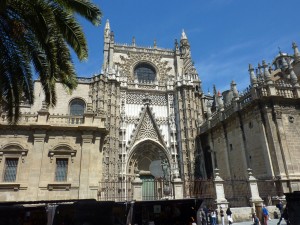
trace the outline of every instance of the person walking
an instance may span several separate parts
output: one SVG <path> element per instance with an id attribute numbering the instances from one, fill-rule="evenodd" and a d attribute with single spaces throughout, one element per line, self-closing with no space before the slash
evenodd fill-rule
<path id="1" fill-rule="evenodd" d="M 200 222 L 199 220 L 200 224 L 198 225 L 206 225 L 207 224 L 206 221 L 207 223 L 207 218 L 205 212 L 201 207 L 200 210 L 199 215 L 200 213 L 199 218 L 200 216 Z"/>
<path id="2" fill-rule="evenodd" d="M 268 225 L 269 215 L 268 209 L 267 209 L 265 205 L 263 205 L 262 211 L 263 217 L 263 221 L 264 225 Z"/>
<path id="3" fill-rule="evenodd" d="M 253 213 L 253 225 L 260 225 L 260 223 L 259 219 L 255 213 Z"/>
<path id="4" fill-rule="evenodd" d="M 226 211 L 227 216 L 229 224 L 232 224 L 233 222 L 232 215 L 232 213 L 229 206 Z"/>
<path id="5" fill-rule="evenodd" d="M 277 225 L 281 225 L 280 224 L 282 220 L 283 218 L 284 220 L 284 214 L 283 216 L 284 212 L 284 208 L 281 200 L 276 206 L 279 210 L 280 212 L 280 217 L 278 222 Z"/>
<path id="6" fill-rule="evenodd" d="M 283 213 L 283 217 L 287 225 L 290 225 L 291 224 L 289 218 L 288 211 L 288 207 L 286 204 L 286 208 L 285 206 Z"/>
<path id="7" fill-rule="evenodd" d="M 211 217 L 212 221 L 211 225 L 216 225 L 216 211 L 212 209 L 211 212 Z"/>
<path id="8" fill-rule="evenodd" d="M 225 225 L 224 218 L 224 209 L 223 211 L 222 206 L 220 206 L 220 213 L 221 221 L 221 225 Z"/>

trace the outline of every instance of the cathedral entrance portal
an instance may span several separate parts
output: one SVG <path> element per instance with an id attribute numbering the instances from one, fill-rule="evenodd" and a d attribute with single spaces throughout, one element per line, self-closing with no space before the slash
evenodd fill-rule
<path id="1" fill-rule="evenodd" d="M 162 146 L 153 141 L 147 140 L 137 145 L 134 149 L 129 160 L 127 172 L 133 176 L 133 175 L 138 173 L 140 177 L 143 182 L 142 189 L 143 200 L 155 200 L 160 199 L 167 196 L 171 194 L 170 187 L 170 166 L 168 158 Z"/>

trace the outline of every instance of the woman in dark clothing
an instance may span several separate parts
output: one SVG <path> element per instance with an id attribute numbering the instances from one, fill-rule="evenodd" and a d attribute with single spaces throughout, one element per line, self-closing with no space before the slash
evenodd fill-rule
<path id="1" fill-rule="evenodd" d="M 231 223 L 232 225 L 233 220 L 232 219 L 232 213 L 230 209 L 230 207 L 228 207 L 226 211 L 227 217 L 230 225 Z"/>

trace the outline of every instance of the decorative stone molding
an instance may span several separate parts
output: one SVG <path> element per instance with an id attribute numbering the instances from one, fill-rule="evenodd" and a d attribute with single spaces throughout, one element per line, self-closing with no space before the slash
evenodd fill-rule
<path id="1" fill-rule="evenodd" d="M 150 95 L 146 93 L 142 94 L 138 93 L 127 93 L 126 100 L 126 104 L 132 104 L 143 105 L 143 99 L 145 99 L 146 94 L 147 96 L 151 101 L 151 105 L 155 105 L 166 106 L 167 104 L 167 99 L 165 95 Z"/>
<path id="2" fill-rule="evenodd" d="M 21 189 L 20 187 L 22 186 L 18 183 L 0 183 L 0 192 L 1 190 L 8 191 L 17 191 Z"/>
<path id="3" fill-rule="evenodd" d="M 71 162 L 73 163 L 74 162 L 74 158 L 76 155 L 77 151 L 73 149 L 68 145 L 64 144 L 60 144 L 62 145 L 57 146 L 50 150 L 48 154 L 50 158 L 50 162 L 52 163 L 54 157 L 58 157 L 65 156 L 71 158 Z"/>
<path id="4" fill-rule="evenodd" d="M 140 118 L 135 125 L 135 127 L 132 132 L 130 139 L 128 143 L 128 149 L 130 149 L 135 143 L 144 139 L 150 139 L 156 142 L 161 144 L 166 150 L 167 148 L 167 144 L 161 132 L 152 112 L 151 107 L 147 106 L 144 106 L 140 114 Z"/>
<path id="5" fill-rule="evenodd" d="M 168 66 L 168 62 L 163 60 L 161 55 L 154 54 L 140 53 L 133 53 L 131 52 L 127 54 L 127 57 L 120 55 L 120 58 L 122 62 L 118 65 L 121 70 L 123 75 L 127 76 L 129 82 L 130 81 L 134 81 L 135 78 L 133 73 L 134 67 L 138 64 L 143 62 L 148 63 L 155 67 L 156 71 L 157 80 L 165 80 L 169 73 L 171 69 L 173 68 Z"/>
<path id="6" fill-rule="evenodd" d="M 11 143 L 4 146 L 0 149 L 0 162 L 1 162 L 4 156 L 9 156 L 21 158 L 21 160 L 24 164 L 25 159 L 25 155 L 26 157 L 28 153 L 28 149 L 24 149 L 22 146 L 17 143 Z"/>
<path id="7" fill-rule="evenodd" d="M 47 185 L 47 189 L 50 191 L 69 191 L 71 188 L 71 183 L 50 183 Z"/>

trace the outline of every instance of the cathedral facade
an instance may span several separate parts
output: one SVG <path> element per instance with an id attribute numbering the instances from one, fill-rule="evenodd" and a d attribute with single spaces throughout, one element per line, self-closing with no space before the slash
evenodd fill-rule
<path id="1" fill-rule="evenodd" d="M 300 189 L 300 92 L 298 79 L 300 72 L 300 57 L 297 46 L 294 44 L 294 56 L 282 53 L 276 57 L 271 67 L 264 62 L 256 71 L 249 65 L 250 87 L 242 94 L 237 91 L 236 83 L 232 82 L 229 90 L 222 93 L 214 92 L 212 96 L 203 94 L 201 87 L 201 81 L 193 64 L 190 47 L 186 34 L 182 32 L 180 41 L 174 43 L 174 49 L 165 49 L 157 47 L 155 42 L 153 47 L 143 47 L 136 45 L 134 37 L 131 44 L 116 44 L 108 20 L 104 32 L 104 59 L 101 73 L 89 78 L 78 78 L 78 88 L 71 94 L 67 94 L 59 81 L 56 86 L 58 95 L 56 108 L 47 108 L 43 103 L 44 95 L 39 81 L 35 82 L 35 101 L 33 105 L 22 104 L 22 116 L 18 125 L 12 126 L 7 123 L 5 111 L 1 111 L 0 132 L 0 201 L 50 200 L 67 199 L 130 200 L 133 194 L 132 183 L 137 176 L 142 180 L 143 199 L 150 196 L 154 199 L 170 196 L 173 191 L 170 184 L 177 179 L 183 182 L 183 197 L 195 197 L 194 180 L 215 178 L 217 168 L 221 177 L 230 179 L 239 178 L 248 178 L 250 169 L 256 178 L 274 181 L 275 195 Z M 225 188 L 225 197 L 230 188 Z"/>

